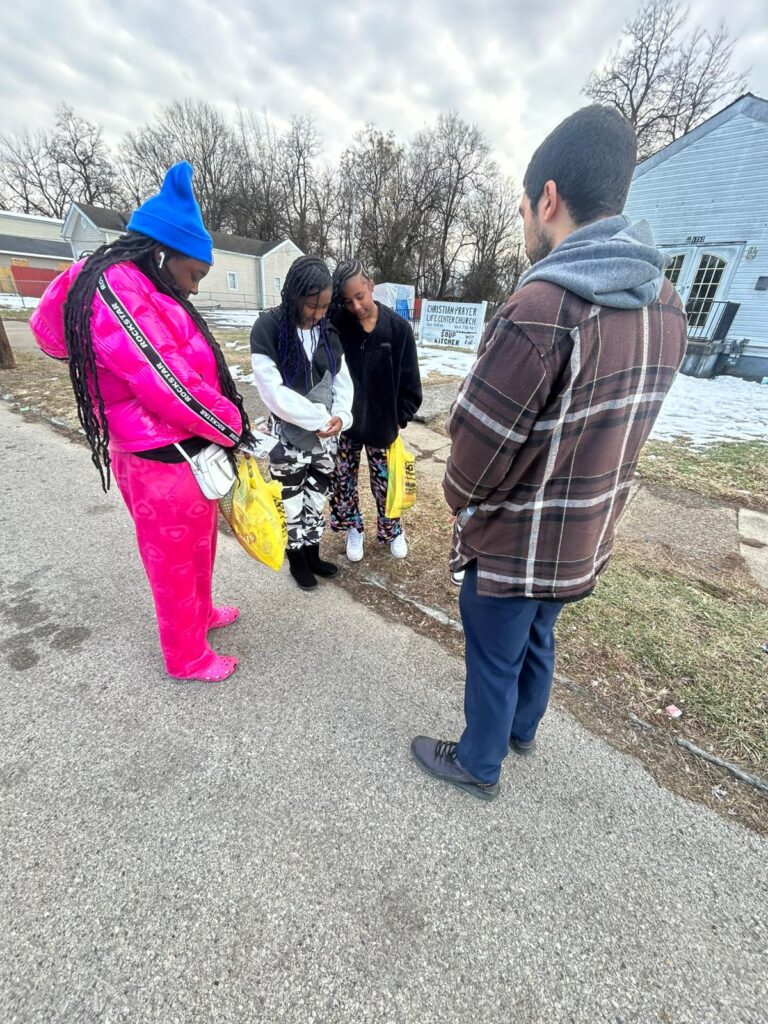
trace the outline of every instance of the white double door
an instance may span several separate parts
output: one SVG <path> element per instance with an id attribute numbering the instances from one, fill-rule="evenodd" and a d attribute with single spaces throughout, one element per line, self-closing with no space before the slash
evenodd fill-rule
<path id="1" fill-rule="evenodd" d="M 715 304 L 727 299 L 732 278 L 745 247 L 745 243 L 725 243 L 721 244 L 688 244 L 680 246 L 660 246 L 661 250 L 672 260 L 665 272 L 677 289 L 686 307 L 689 323 L 689 334 L 694 337 L 707 338 L 716 325 L 721 307 Z"/>

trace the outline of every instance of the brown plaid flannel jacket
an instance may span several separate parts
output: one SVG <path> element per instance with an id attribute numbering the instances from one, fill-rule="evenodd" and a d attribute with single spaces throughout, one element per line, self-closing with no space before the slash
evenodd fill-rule
<path id="1" fill-rule="evenodd" d="M 665 278 L 659 300 L 645 307 L 628 310 L 597 306 L 552 283 L 535 280 L 514 293 L 486 328 L 476 362 L 464 382 L 448 421 L 452 447 L 443 485 L 448 504 L 457 515 L 451 563 L 454 572 L 476 559 L 480 595 L 570 601 L 589 595 L 610 557 L 616 524 L 627 500 L 638 458 L 685 354 L 686 320 L 680 297 Z"/>

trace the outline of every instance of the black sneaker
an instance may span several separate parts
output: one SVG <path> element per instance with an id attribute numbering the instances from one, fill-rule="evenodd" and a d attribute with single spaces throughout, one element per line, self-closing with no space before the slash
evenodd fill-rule
<path id="1" fill-rule="evenodd" d="M 481 799 L 488 801 L 495 799 L 500 791 L 500 783 L 485 783 L 477 779 L 465 770 L 456 757 L 457 743 L 424 736 L 416 736 L 411 743 L 411 753 L 416 762 L 427 774 L 464 790 Z"/>
<path id="2" fill-rule="evenodd" d="M 536 741 L 535 739 L 525 742 L 512 737 L 510 737 L 509 745 L 511 750 L 522 756 L 530 756 L 536 751 Z"/>

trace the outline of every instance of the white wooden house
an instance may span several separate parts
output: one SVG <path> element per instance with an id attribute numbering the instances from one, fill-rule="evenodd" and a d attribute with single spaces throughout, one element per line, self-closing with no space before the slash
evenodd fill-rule
<path id="1" fill-rule="evenodd" d="M 280 300 L 280 291 L 288 269 L 293 261 L 303 253 L 291 240 L 264 241 L 212 231 L 214 249 L 214 262 L 210 271 L 201 283 L 199 294 L 193 301 L 202 308 L 243 309 L 255 310 L 277 305 Z M 64 221 L 62 235 L 71 245 L 75 259 L 107 242 L 115 240 L 124 232 L 128 217 L 116 211 L 80 203 L 73 203 Z"/>
<path id="2" fill-rule="evenodd" d="M 24 295 L 30 297 L 39 297 L 53 278 L 72 263 L 71 248 L 60 238 L 63 221 L 42 216 L 5 211 L 0 211 L 0 294 Z"/>
<path id="3" fill-rule="evenodd" d="M 637 166 L 625 211 L 632 220 L 646 218 L 652 226 L 657 244 L 671 259 L 666 272 L 685 302 L 689 323 L 689 346 L 682 372 L 702 377 L 723 373 L 759 380 L 768 375 L 768 102 L 749 93 Z"/>
<path id="4" fill-rule="evenodd" d="M 269 308 L 279 304 L 282 286 L 289 267 L 303 253 L 289 238 L 276 242 L 262 241 L 212 231 L 214 246 L 214 263 L 209 273 L 201 283 L 197 303 L 202 306 L 229 308 L 241 307 L 251 309 Z"/>

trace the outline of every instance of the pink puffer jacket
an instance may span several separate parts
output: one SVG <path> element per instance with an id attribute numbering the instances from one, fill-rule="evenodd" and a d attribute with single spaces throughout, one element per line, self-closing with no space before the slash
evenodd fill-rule
<path id="1" fill-rule="evenodd" d="M 132 452 L 154 449 L 195 435 L 228 447 L 237 443 L 243 426 L 237 406 L 221 394 L 214 354 L 188 313 L 176 301 L 157 290 L 146 276 L 131 262 L 108 267 L 94 296 L 91 335 L 96 356 L 98 379 L 109 429 L 111 447 L 119 451 Z M 68 358 L 64 334 L 63 310 L 69 288 L 83 265 L 79 262 L 55 279 L 48 287 L 29 323 L 41 350 L 56 359 Z"/>

